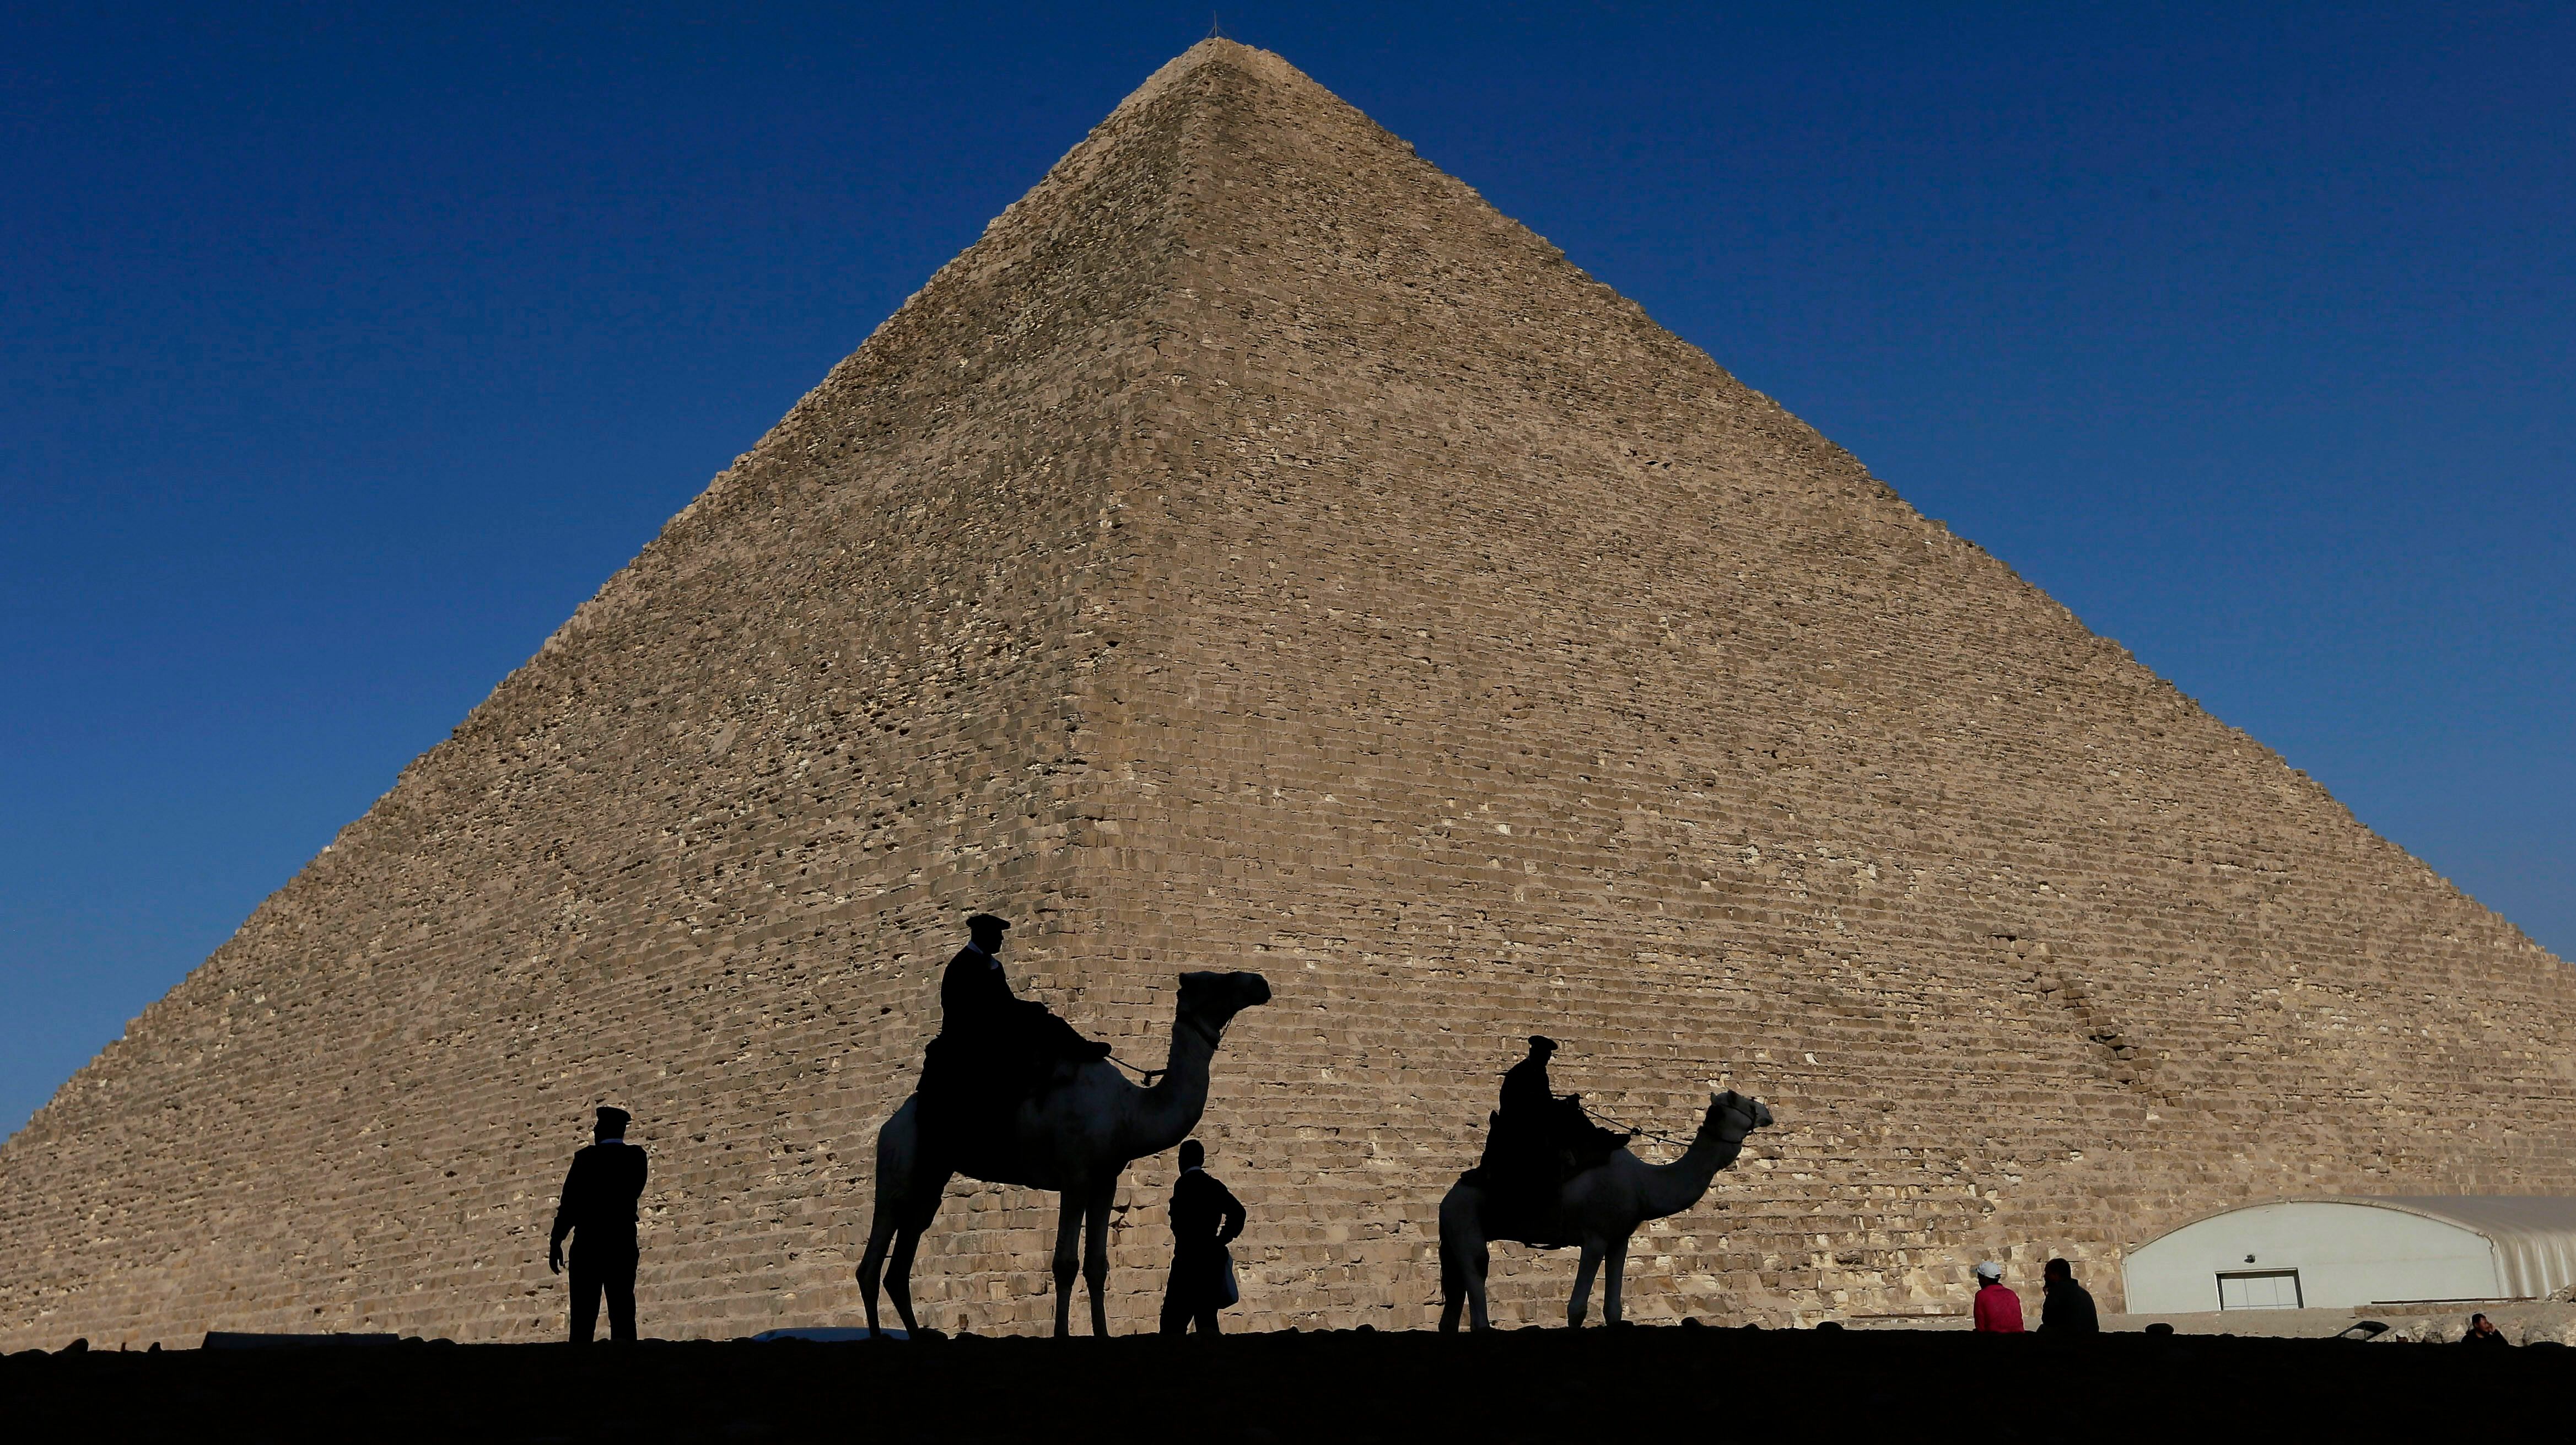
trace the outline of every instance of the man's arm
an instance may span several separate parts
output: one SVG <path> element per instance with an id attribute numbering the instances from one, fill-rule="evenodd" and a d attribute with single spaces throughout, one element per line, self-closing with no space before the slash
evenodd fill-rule
<path id="1" fill-rule="evenodd" d="M 578 1153 L 567 1173 L 551 1228 L 548 1259 L 550 1272 L 560 1273 L 562 1268 L 562 1249 L 565 1238 L 573 1231 L 581 1174 L 581 1159 Z"/>
<path id="2" fill-rule="evenodd" d="M 1238 1199 L 1219 1182 L 1216 1186 L 1220 1201 L 1221 1222 L 1216 1241 L 1221 1248 L 1240 1235 L 1247 1223 L 1247 1212 Z"/>

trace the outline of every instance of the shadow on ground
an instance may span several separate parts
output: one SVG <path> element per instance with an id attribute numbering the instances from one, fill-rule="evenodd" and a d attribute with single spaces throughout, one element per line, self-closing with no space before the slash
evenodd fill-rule
<path id="1" fill-rule="evenodd" d="M 2475 1351 L 2462 1346 L 2200 1336 L 2105 1335 L 2082 1343 L 1944 1332 L 1632 1328 L 1498 1332 L 1480 1337 L 1356 1332 L 1201 1339 L 685 1342 L 617 1346 L 404 1344 L 392 1347 L 14 1355 L 0 1361 L 0 1392 L 18 1440 L 451 1440 L 505 1442 L 1011 1441 L 1370 1442 L 1586 1440 L 1643 1432 L 1701 1443 L 1767 1437 L 1930 1440 L 2202 1438 L 2220 1421 L 2230 1436 L 2300 1438 L 2527 1418 L 2559 1413 L 2576 1353 L 2556 1346 Z"/>

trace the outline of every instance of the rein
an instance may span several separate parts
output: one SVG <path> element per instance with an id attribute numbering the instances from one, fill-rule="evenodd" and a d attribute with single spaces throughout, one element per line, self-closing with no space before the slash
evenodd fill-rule
<path id="1" fill-rule="evenodd" d="M 1168 1068 L 1142 1069 L 1117 1056 L 1113 1051 L 1106 1055 L 1107 1059 L 1119 1067 L 1137 1075 L 1144 1086 L 1151 1087 L 1156 1079 L 1171 1072 Z M 1177 1019 L 1175 1023 L 1192 1028 L 1213 1051 L 1219 1043 L 1222 1033 L 1193 1017 Z"/>
<path id="2" fill-rule="evenodd" d="M 1142 1069 L 1121 1058 L 1113 1052 L 1105 1055 L 1106 1059 L 1121 1068 L 1137 1075 L 1141 1084 L 1148 1087 L 1152 1086 L 1156 1078 L 1169 1072 L 1169 1069 Z"/>
<path id="3" fill-rule="evenodd" d="M 1597 1109 L 1587 1109 L 1592 1116 L 1632 1135 L 1687 1149 L 1695 1143 L 1695 1139 L 1683 1139 L 1664 1133 L 1639 1128 L 1630 1125 Z"/>

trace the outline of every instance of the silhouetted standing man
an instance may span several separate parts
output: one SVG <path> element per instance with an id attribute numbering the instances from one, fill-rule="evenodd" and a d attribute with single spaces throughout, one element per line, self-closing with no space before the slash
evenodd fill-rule
<path id="1" fill-rule="evenodd" d="M 590 1343 L 603 1292 L 606 1296 L 611 1341 L 630 1342 L 636 1339 L 634 1284 L 638 1261 L 637 1206 L 647 1178 L 646 1153 L 623 1138 L 630 1116 L 625 1110 L 605 1106 L 598 1108 L 594 1144 L 576 1152 L 565 1182 L 551 1232 L 548 1267 L 557 1274 L 564 1270 L 564 1239 L 574 1234 L 571 1267 L 570 1339 L 578 1344 Z"/>
<path id="2" fill-rule="evenodd" d="M 1218 1311 L 1234 1301 L 1233 1277 L 1225 1247 L 1244 1230 L 1247 1217 L 1244 1207 L 1223 1184 L 1204 1171 L 1205 1149 L 1194 1139 L 1180 1145 L 1179 1160 L 1182 1171 L 1173 1188 L 1169 1219 L 1175 1239 L 1175 1251 L 1160 1318 L 1160 1331 L 1166 1335 L 1182 1335 L 1193 1322 L 1203 1336 L 1219 1334 Z"/>

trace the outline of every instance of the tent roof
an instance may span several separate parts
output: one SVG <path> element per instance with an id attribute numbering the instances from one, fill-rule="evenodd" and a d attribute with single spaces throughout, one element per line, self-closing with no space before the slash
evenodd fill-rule
<path id="1" fill-rule="evenodd" d="M 2258 1208 L 2306 1204 L 2331 1204 L 2391 1209 L 2447 1222 L 2485 1237 L 2493 1247 L 2507 1293 L 2516 1298 L 2541 1298 L 2576 1283 L 2576 1196 L 2524 1195 L 2338 1196 L 2289 1197 L 2245 1203 L 2196 1217 L 2137 1247 L 2142 1249 L 2185 1228 L 2217 1218 Z"/>

